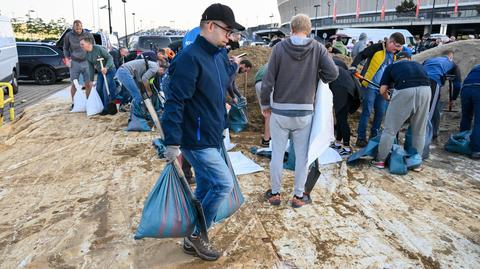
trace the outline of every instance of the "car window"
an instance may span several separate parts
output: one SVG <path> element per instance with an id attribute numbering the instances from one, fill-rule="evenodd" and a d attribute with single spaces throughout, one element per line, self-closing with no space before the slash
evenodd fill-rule
<path id="1" fill-rule="evenodd" d="M 40 56 L 52 56 L 57 54 L 56 52 L 49 48 L 45 47 L 39 47 L 35 46 L 37 47 L 32 47 L 31 55 Z"/>
<path id="2" fill-rule="evenodd" d="M 171 43 L 169 38 L 167 37 L 140 37 L 139 40 L 139 48 L 143 50 L 154 50 L 167 47 Z"/>
<path id="3" fill-rule="evenodd" d="M 31 48 L 30 46 L 17 46 L 17 51 L 19 56 L 32 55 Z"/>

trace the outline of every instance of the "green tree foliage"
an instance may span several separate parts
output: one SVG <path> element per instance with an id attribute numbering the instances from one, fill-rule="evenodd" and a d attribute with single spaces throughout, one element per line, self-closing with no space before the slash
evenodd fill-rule
<path id="1" fill-rule="evenodd" d="M 396 7 L 396 11 L 399 13 L 407 13 L 416 11 L 416 4 L 412 1 L 414 0 L 404 0 L 400 5 Z"/>
<path id="2" fill-rule="evenodd" d="M 55 20 L 51 20 L 48 22 L 43 21 L 43 19 L 39 18 L 33 18 L 29 17 L 27 21 L 24 21 L 17 18 L 12 18 L 12 24 L 14 32 L 19 36 L 29 35 L 33 40 L 33 36 L 38 37 L 56 37 L 60 36 L 63 31 L 68 27 L 64 18 Z"/>

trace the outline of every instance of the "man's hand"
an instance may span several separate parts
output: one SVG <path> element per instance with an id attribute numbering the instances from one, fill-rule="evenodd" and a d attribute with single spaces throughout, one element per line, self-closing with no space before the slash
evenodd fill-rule
<path id="1" fill-rule="evenodd" d="M 71 60 L 69 58 L 65 57 L 64 60 L 65 58 L 65 65 L 70 68 L 71 68 Z"/>
<path id="2" fill-rule="evenodd" d="M 101 70 L 102 74 L 104 74 L 104 76 L 107 72 L 107 68 L 103 67 Z"/>
<path id="3" fill-rule="evenodd" d="M 388 92 L 389 88 L 387 86 L 383 85 L 382 85 L 379 90 L 381 95 L 382 95 L 385 100 L 389 101 L 390 99 L 389 90 Z"/>
<path id="4" fill-rule="evenodd" d="M 269 117 L 271 114 L 271 109 L 269 108 L 262 110 L 262 115 L 265 117 Z"/>
<path id="5" fill-rule="evenodd" d="M 166 147 L 165 156 L 167 162 L 170 163 L 174 161 L 180 155 L 180 151 L 179 146 L 171 145 L 170 145 Z"/>

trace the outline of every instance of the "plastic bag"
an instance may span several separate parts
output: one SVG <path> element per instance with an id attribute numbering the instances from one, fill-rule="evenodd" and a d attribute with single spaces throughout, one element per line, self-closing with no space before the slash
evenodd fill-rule
<path id="1" fill-rule="evenodd" d="M 141 220 L 134 237 L 136 239 L 140 239 L 145 237 L 164 238 L 169 238 L 184 237 L 192 233 L 198 221 L 198 214 L 192 196 L 191 192 L 187 183 L 181 180 L 172 163 L 166 166 L 149 195 L 143 208 Z"/>
<path id="2" fill-rule="evenodd" d="M 228 198 L 225 199 L 219 207 L 216 215 L 213 222 L 219 222 L 229 217 L 239 209 L 244 202 L 244 198 L 242 193 L 237 179 L 227 152 L 223 144 L 222 146 L 222 155 L 232 175 L 234 183 L 231 193 Z"/>
<path id="3" fill-rule="evenodd" d="M 467 131 L 465 131 L 452 135 L 444 146 L 444 148 L 446 151 L 463 154 L 468 155 L 472 154 L 471 153 L 470 142 L 471 130 Z"/>
<path id="4" fill-rule="evenodd" d="M 86 103 L 86 110 L 87 116 L 92 116 L 98 114 L 102 112 L 104 108 L 102 101 L 97 91 L 97 90 L 92 88 L 92 89 Z"/>
<path id="5" fill-rule="evenodd" d="M 229 114 L 228 113 L 229 119 L 229 127 L 233 132 L 237 133 L 242 131 L 247 127 L 248 121 L 246 109 L 247 105 L 246 98 L 244 97 L 239 97 L 238 100 L 237 104 L 231 104 L 231 108 Z"/>
<path id="6" fill-rule="evenodd" d="M 148 121 L 143 117 L 139 117 L 137 116 L 133 113 L 131 113 L 127 128 L 124 130 L 129 131 L 145 132 L 149 132 L 153 129 L 150 126 Z"/>
<path id="7" fill-rule="evenodd" d="M 406 162 L 406 158 L 407 154 L 405 150 L 403 148 L 398 145 L 393 145 L 392 151 L 390 156 L 389 165 L 389 169 L 390 173 L 400 175 L 404 175 L 408 173 L 407 165 Z"/>
<path id="8" fill-rule="evenodd" d="M 86 110 L 86 106 L 87 100 L 86 95 L 84 91 L 80 89 L 81 90 L 76 90 L 76 92 L 73 98 L 73 107 L 71 111 L 72 112 L 85 112 Z"/>
<path id="9" fill-rule="evenodd" d="M 380 141 L 381 135 L 382 134 L 379 134 L 373 138 L 371 138 L 368 142 L 367 146 L 366 146 L 355 152 L 347 159 L 347 164 L 353 164 L 357 161 L 362 157 L 365 156 L 376 157 L 378 150 L 378 146 Z"/>

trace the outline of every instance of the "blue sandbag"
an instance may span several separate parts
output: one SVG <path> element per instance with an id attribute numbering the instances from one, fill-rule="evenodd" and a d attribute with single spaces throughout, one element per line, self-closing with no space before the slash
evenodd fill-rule
<path id="1" fill-rule="evenodd" d="M 378 150 L 378 146 L 380 141 L 381 135 L 382 134 L 378 134 L 378 135 L 374 137 L 369 140 L 367 146 L 366 146 L 355 152 L 347 159 L 347 164 L 351 165 L 356 163 L 360 158 L 365 156 L 376 157 Z"/>
<path id="2" fill-rule="evenodd" d="M 248 122 L 247 114 L 246 109 L 247 105 L 246 98 L 243 97 L 239 97 L 238 100 L 237 104 L 231 104 L 231 108 L 229 112 L 229 129 L 236 133 L 243 131 L 247 126 Z"/>
<path id="3" fill-rule="evenodd" d="M 404 175 L 408 173 L 408 171 L 406 163 L 406 157 L 407 153 L 406 152 L 403 148 L 398 145 L 393 145 L 391 155 L 390 153 L 389 165 L 389 169 L 390 173 L 400 175 Z"/>
<path id="4" fill-rule="evenodd" d="M 444 146 L 444 148 L 446 151 L 463 154 L 466 155 L 470 155 L 471 153 L 470 142 L 471 130 L 467 130 L 469 131 L 465 131 L 452 135 Z"/>
<path id="5" fill-rule="evenodd" d="M 234 185 L 230 195 L 222 203 L 219 207 L 216 215 L 213 221 L 217 223 L 229 217 L 239 209 L 244 202 L 244 198 L 242 193 L 237 179 L 227 152 L 222 142 L 222 148 L 221 152 L 224 159 L 232 175 Z"/>
<path id="6" fill-rule="evenodd" d="M 198 217 L 188 184 L 181 180 L 172 163 L 167 164 L 150 193 L 143 208 L 141 220 L 134 237 L 136 239 L 140 239 L 145 237 L 162 238 L 170 238 L 185 237 L 193 233 L 195 227 L 198 222 Z"/>
<path id="7" fill-rule="evenodd" d="M 145 132 L 149 132 L 152 130 L 147 120 L 143 117 L 139 117 L 132 113 L 130 116 L 130 119 L 129 119 L 127 128 L 124 130 L 129 131 Z"/>

